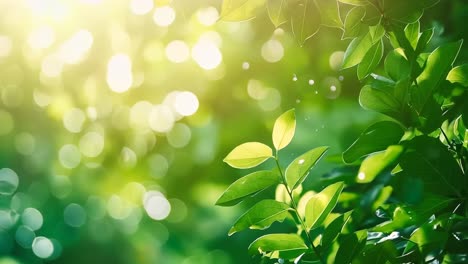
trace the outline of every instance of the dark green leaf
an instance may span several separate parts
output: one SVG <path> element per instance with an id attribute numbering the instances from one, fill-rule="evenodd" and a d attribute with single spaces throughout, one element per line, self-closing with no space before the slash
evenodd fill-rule
<path id="1" fill-rule="evenodd" d="M 266 0 L 223 0 L 221 10 L 220 19 L 226 21 L 242 21 L 251 19 L 255 17 L 258 9 L 264 6 Z"/>
<path id="2" fill-rule="evenodd" d="M 289 216 L 289 211 L 291 208 L 287 204 L 273 200 L 262 200 L 251 208 L 243 215 L 239 218 L 230 230 L 228 235 L 230 235 L 248 228 L 253 229 L 265 229 L 269 227 L 276 221 L 282 222 L 285 218 Z"/>
<path id="3" fill-rule="evenodd" d="M 298 41 L 301 46 L 311 37 L 317 33 L 320 27 L 321 19 L 320 13 L 318 9 L 313 0 L 297 0 L 291 5 L 290 9 L 290 13 L 292 26 L 292 30 L 295 37 Z"/>
<path id="4" fill-rule="evenodd" d="M 267 8 L 270 19 L 275 26 L 275 27 L 279 27 L 280 25 L 284 23 L 288 20 L 285 13 L 286 13 L 287 5 L 287 0 L 267 0 Z"/>
<path id="5" fill-rule="evenodd" d="M 340 240 L 340 246 L 336 255 L 334 263 L 337 264 L 347 264 L 351 263 L 354 258 L 362 251 L 366 243 L 367 235 L 367 230 L 363 230 L 350 234 L 344 235 Z"/>
<path id="6" fill-rule="evenodd" d="M 345 16 L 344 29 L 342 39 L 353 38 L 358 37 L 365 26 L 362 23 L 362 19 L 364 18 L 365 14 L 365 9 L 361 7 L 355 7 L 348 12 L 346 18 Z"/>
<path id="7" fill-rule="evenodd" d="M 370 33 L 367 33 L 366 35 L 353 39 L 347 48 L 344 55 L 343 63 L 342 68 L 344 69 L 352 67 L 360 63 L 363 59 L 367 52 L 372 46 L 373 45 L 372 40 Z"/>
<path id="8" fill-rule="evenodd" d="M 445 79 L 449 71 L 459 52 L 463 41 L 459 41 L 452 43 L 446 44 L 439 47 L 430 54 L 427 60 L 426 65 L 422 73 L 417 78 L 418 86 L 413 91 L 411 100 L 413 105 L 417 111 L 421 111 L 429 98 L 439 86 L 440 82 Z"/>
<path id="9" fill-rule="evenodd" d="M 431 40 L 434 33 L 434 28 L 430 28 L 425 30 L 420 34 L 415 52 L 417 54 L 422 52 L 426 49 L 427 45 L 430 41 Z"/>
<path id="10" fill-rule="evenodd" d="M 409 76 L 410 74 L 410 67 L 409 63 L 403 55 L 401 50 L 393 50 L 388 53 L 384 62 L 384 64 L 385 70 L 387 74 L 392 80 L 397 81 L 405 78 Z"/>
<path id="11" fill-rule="evenodd" d="M 310 169 L 320 160 L 328 149 L 328 147 L 324 146 L 322 147 L 318 147 L 311 150 L 305 153 L 298 157 L 290 163 L 285 172 L 286 181 L 289 188 L 292 190 L 296 189 L 305 179 L 309 173 Z"/>
<path id="12" fill-rule="evenodd" d="M 407 149 L 406 153 L 402 157 L 400 164 L 403 170 L 402 174 L 408 177 L 418 177 L 423 180 L 425 192 L 445 196 L 460 195 L 460 188 L 466 185 L 462 172 L 456 161 L 448 150 L 446 146 L 441 143 L 438 139 L 425 136 L 420 136 L 415 138 L 406 144 Z"/>
<path id="13" fill-rule="evenodd" d="M 392 220 L 390 221 L 385 222 L 373 228 L 372 227 L 372 231 L 388 233 L 393 231 L 397 229 L 399 229 L 410 226 L 417 222 L 418 221 L 417 217 L 411 215 L 403 208 L 399 206 L 394 210 L 392 217 Z"/>
<path id="14" fill-rule="evenodd" d="M 243 169 L 250 168 L 254 167 L 262 163 L 272 156 L 272 152 L 271 148 L 264 144 L 257 142 L 249 142 L 240 145 L 235 148 L 225 157 L 223 161 L 229 164 L 231 167 Z"/>
<path id="15" fill-rule="evenodd" d="M 468 86 L 468 64 L 464 64 L 459 66 L 458 66 L 451 69 L 446 79 L 452 83 L 458 83 L 466 87 Z"/>
<path id="16" fill-rule="evenodd" d="M 365 263 L 380 264 L 395 263 L 395 259 L 398 255 L 398 251 L 395 245 L 395 243 L 389 240 L 380 243 L 374 244 L 370 244 L 366 246 L 363 252 L 358 259 L 358 263 Z"/>
<path id="17" fill-rule="evenodd" d="M 303 240 L 299 235 L 293 234 L 269 234 L 261 237 L 257 239 L 250 244 L 249 249 L 250 254 L 256 254 L 264 252 L 283 251 L 289 251 L 298 252 L 298 255 L 305 252 L 308 249 Z"/>
<path id="18" fill-rule="evenodd" d="M 229 186 L 227 189 L 218 200 L 215 204 L 222 206 L 231 206 L 236 204 L 240 202 L 247 197 L 255 194 L 273 185 L 278 184 L 282 181 L 281 180 L 278 174 L 270 171 L 258 171 L 247 175 L 239 179 Z"/>
<path id="19" fill-rule="evenodd" d="M 359 65 L 358 64 L 357 73 L 358 77 L 360 80 L 368 76 L 375 68 L 379 63 L 383 56 L 383 41 L 379 41 L 375 44 L 374 44 L 366 54 Z"/>
<path id="20" fill-rule="evenodd" d="M 357 177 L 356 181 L 359 183 L 368 183 L 374 181 L 375 177 L 386 169 L 395 164 L 395 162 L 400 155 L 403 151 L 403 147 L 399 145 L 394 145 L 388 147 L 385 151 L 370 155 L 363 161 L 360 167 Z"/>
<path id="21" fill-rule="evenodd" d="M 380 151 L 386 149 L 390 145 L 397 144 L 400 140 L 404 133 L 402 127 L 398 124 L 394 122 L 390 121 L 383 121 L 374 124 L 367 128 L 359 137 L 343 154 L 343 160 L 347 163 L 351 163 L 364 156 L 374 152 Z"/>
<path id="22" fill-rule="evenodd" d="M 306 206 L 305 217 L 306 226 L 310 229 L 320 226 L 326 218 L 331 212 L 337 204 L 339 196 L 344 187 L 343 182 L 339 182 L 328 186 L 323 190 L 319 193 L 313 196 L 308 202 Z"/>
<path id="23" fill-rule="evenodd" d="M 391 90 L 387 92 L 381 89 L 373 89 L 370 85 L 366 85 L 361 89 L 359 97 L 359 102 L 363 108 L 373 110 L 380 113 L 387 115 L 400 121 L 404 120 L 405 118 L 400 111 L 401 106 L 400 104 L 393 95 L 393 91 Z"/>
<path id="24" fill-rule="evenodd" d="M 414 231 L 409 240 L 415 243 L 422 254 L 425 255 L 431 252 L 437 251 L 438 252 L 443 249 L 446 242 L 447 242 L 448 236 L 447 232 L 436 227 L 434 223 L 429 222 L 424 224 L 420 227 Z"/>
<path id="25" fill-rule="evenodd" d="M 294 135 L 296 126 L 295 112 L 293 108 L 284 113 L 276 119 L 273 129 L 272 136 L 273 144 L 277 150 L 283 149 L 285 147 L 290 143 Z"/>
<path id="26" fill-rule="evenodd" d="M 383 12 L 386 17 L 400 23 L 405 23 L 407 24 L 416 22 L 423 14 L 424 6 L 420 1 L 395 0 L 394 0 L 390 1 L 383 1 Z"/>

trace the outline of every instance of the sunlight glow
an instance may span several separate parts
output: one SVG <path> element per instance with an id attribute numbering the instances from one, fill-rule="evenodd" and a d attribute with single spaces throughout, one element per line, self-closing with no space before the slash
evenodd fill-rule
<path id="1" fill-rule="evenodd" d="M 166 47 L 165 52 L 168 59 L 170 61 L 174 63 L 181 63 L 185 61 L 189 58 L 190 54 L 190 51 L 188 45 L 184 42 L 180 40 L 174 40 L 169 43 Z"/>
<path id="2" fill-rule="evenodd" d="M 201 40 L 196 43 L 192 49 L 192 57 L 200 67 L 206 70 L 210 70 L 214 69 L 220 65 L 222 61 L 222 55 L 216 44 L 210 41 L 205 40 Z"/>
<path id="3" fill-rule="evenodd" d="M 41 213 L 41 212 L 34 208 L 26 208 L 23 213 L 21 218 L 24 225 L 29 227 L 30 228 L 34 231 L 35 231 L 41 228 L 43 224 L 43 217 Z"/>
<path id="4" fill-rule="evenodd" d="M 37 28 L 30 33 L 28 37 L 28 43 L 31 48 L 36 49 L 45 49 L 49 47 L 54 43 L 55 39 L 55 33 L 53 29 L 51 27 L 47 26 L 42 26 Z"/>
<path id="5" fill-rule="evenodd" d="M 176 13 L 175 13 L 174 9 L 168 6 L 164 6 L 162 7 L 156 8 L 153 16 L 153 20 L 155 24 L 162 27 L 166 27 L 172 24 L 174 21 L 176 17 Z"/>
<path id="6" fill-rule="evenodd" d="M 112 91 L 119 93 L 126 92 L 131 86 L 133 82 L 132 67 L 132 63 L 129 57 L 125 54 L 115 54 L 109 61 L 107 67 L 107 83 Z"/>
<path id="7" fill-rule="evenodd" d="M 80 139 L 79 146 L 81 152 L 84 156 L 89 157 L 96 157 L 101 154 L 104 148 L 104 136 L 101 134 L 97 132 L 88 132 Z"/>
<path id="8" fill-rule="evenodd" d="M 11 53 L 12 47 L 12 43 L 11 39 L 7 36 L 3 35 L 0 35 L 0 58 L 2 57 L 6 57 Z"/>
<path id="9" fill-rule="evenodd" d="M 175 120 L 174 115 L 169 107 L 164 105 L 156 105 L 158 106 L 154 106 L 148 118 L 149 124 L 150 126 L 154 131 L 163 133 L 167 132 L 171 130 L 174 124 Z"/>
<path id="10" fill-rule="evenodd" d="M 33 253 L 38 257 L 43 259 L 48 258 L 53 254 L 54 250 L 54 246 L 51 240 L 45 237 L 41 236 L 34 238 L 34 240 L 32 246 Z"/>
<path id="11" fill-rule="evenodd" d="M 90 31 L 84 29 L 80 29 L 82 30 L 77 31 L 74 35 L 61 45 L 59 53 L 61 58 L 65 63 L 70 64 L 76 64 L 82 61 L 86 53 L 91 47 L 93 43 L 93 37 Z"/>
<path id="12" fill-rule="evenodd" d="M 163 194 L 157 191 L 150 191 L 146 193 L 143 201 L 144 207 L 149 217 L 155 220 L 162 220 L 166 218 L 169 214 L 171 210 L 171 206 L 169 202 Z"/>
<path id="13" fill-rule="evenodd" d="M 177 113 L 183 116 L 188 116 L 192 115 L 197 111 L 199 106 L 199 102 L 197 96 L 191 92 L 187 91 L 183 92 L 179 92 L 175 97 L 175 99 L 174 106 Z"/>
<path id="14" fill-rule="evenodd" d="M 63 145 L 59 152 L 59 160 L 63 167 L 71 169 L 77 167 L 79 164 L 81 160 L 81 155 L 79 150 L 75 145 L 71 144 Z"/>
<path id="15" fill-rule="evenodd" d="M 12 170 L 8 168 L 2 168 L 4 169 L 0 169 L 0 195 L 11 195 L 15 192 L 18 187 L 19 183 L 19 178 L 17 174 Z"/>
<path id="16" fill-rule="evenodd" d="M 72 108 L 66 112 L 63 117 L 63 123 L 65 128 L 69 131 L 73 133 L 77 133 L 81 132 L 82 128 L 83 125 L 86 119 L 85 113 L 80 109 L 78 108 Z"/>
<path id="17" fill-rule="evenodd" d="M 273 63 L 280 61 L 283 58 L 284 54 L 284 49 L 282 43 L 277 40 L 272 39 L 274 40 L 269 40 L 265 42 L 261 49 L 261 54 L 264 59 L 268 62 Z"/>
<path id="18" fill-rule="evenodd" d="M 200 23 L 201 24 L 205 26 L 210 26 L 215 24 L 219 17 L 219 13 L 217 9 L 214 7 L 210 6 L 208 7 L 199 9 L 196 14 L 197 16 L 197 18 Z"/>
<path id="19" fill-rule="evenodd" d="M 137 15 L 143 15 L 148 13 L 153 9 L 154 5 L 153 0 L 131 0 L 130 4 L 130 8 L 133 13 Z"/>

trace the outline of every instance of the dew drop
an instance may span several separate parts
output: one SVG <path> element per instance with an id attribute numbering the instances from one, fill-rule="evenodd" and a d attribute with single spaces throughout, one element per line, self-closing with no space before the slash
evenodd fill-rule
<path id="1" fill-rule="evenodd" d="M 292 80 L 293 81 L 297 81 L 298 79 L 296 75 L 297 74 L 294 74 Z"/>
<path id="2" fill-rule="evenodd" d="M 309 85 L 314 85 L 315 83 L 316 82 L 312 79 L 311 79 L 308 81 Z"/>
<path id="3" fill-rule="evenodd" d="M 299 165 L 301 165 L 306 161 L 304 159 L 300 159 L 298 162 Z"/>
<path id="4" fill-rule="evenodd" d="M 359 172 L 358 177 L 359 180 L 364 180 L 366 175 L 365 174 L 364 172 Z"/>

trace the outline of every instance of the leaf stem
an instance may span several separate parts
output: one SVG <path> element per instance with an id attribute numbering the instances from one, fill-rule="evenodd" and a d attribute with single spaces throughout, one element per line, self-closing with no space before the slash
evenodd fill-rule
<path id="1" fill-rule="evenodd" d="M 312 239 L 305 223 L 300 215 L 298 211 L 298 207 L 294 199 L 293 195 L 292 190 L 288 187 L 286 179 L 284 174 L 279 163 L 278 151 L 277 151 L 275 156 L 275 160 L 277 167 L 282 179 L 284 185 L 289 196 L 291 200 L 291 204 L 292 208 L 294 211 L 300 224 L 306 235 L 307 239 L 310 244 L 310 246 L 319 259 L 322 264 L 326 264 L 317 248 L 313 243 L 313 239 Z"/>

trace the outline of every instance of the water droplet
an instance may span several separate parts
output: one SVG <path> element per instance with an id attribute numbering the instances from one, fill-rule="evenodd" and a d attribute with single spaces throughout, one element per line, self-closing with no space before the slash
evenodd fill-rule
<path id="1" fill-rule="evenodd" d="M 318 90 L 317 90 L 313 93 L 318 94 Z"/>
<path id="2" fill-rule="evenodd" d="M 344 76 L 341 75 L 338 77 L 339 81 L 343 81 L 344 80 Z"/>
<path id="3" fill-rule="evenodd" d="M 293 81 L 297 81 L 298 79 L 296 75 L 297 74 L 294 74 L 292 80 Z"/>
<path id="4" fill-rule="evenodd" d="M 302 101 L 300 99 L 296 99 L 296 103 L 298 104 Z"/>
<path id="5" fill-rule="evenodd" d="M 359 172 L 358 177 L 359 180 L 364 180 L 366 176 L 364 172 Z"/>
<path id="6" fill-rule="evenodd" d="M 0 169 L 0 195 L 11 195 L 15 192 L 17 188 L 19 183 L 19 179 L 17 174 L 12 170 L 8 168 L 2 168 L 4 169 Z"/>
<path id="7" fill-rule="evenodd" d="M 301 165 L 306 161 L 304 159 L 300 159 L 298 162 L 299 165 Z"/>
<path id="8" fill-rule="evenodd" d="M 337 88 L 335 85 L 333 85 L 331 86 L 330 87 L 330 91 L 334 92 L 338 89 Z"/>
<path id="9" fill-rule="evenodd" d="M 242 67 L 243 70 L 248 70 L 250 68 L 250 64 L 247 62 L 243 62 Z"/>
<path id="10" fill-rule="evenodd" d="M 311 79 L 308 81 L 309 85 L 314 85 L 315 83 L 316 82 L 312 79 Z"/>

